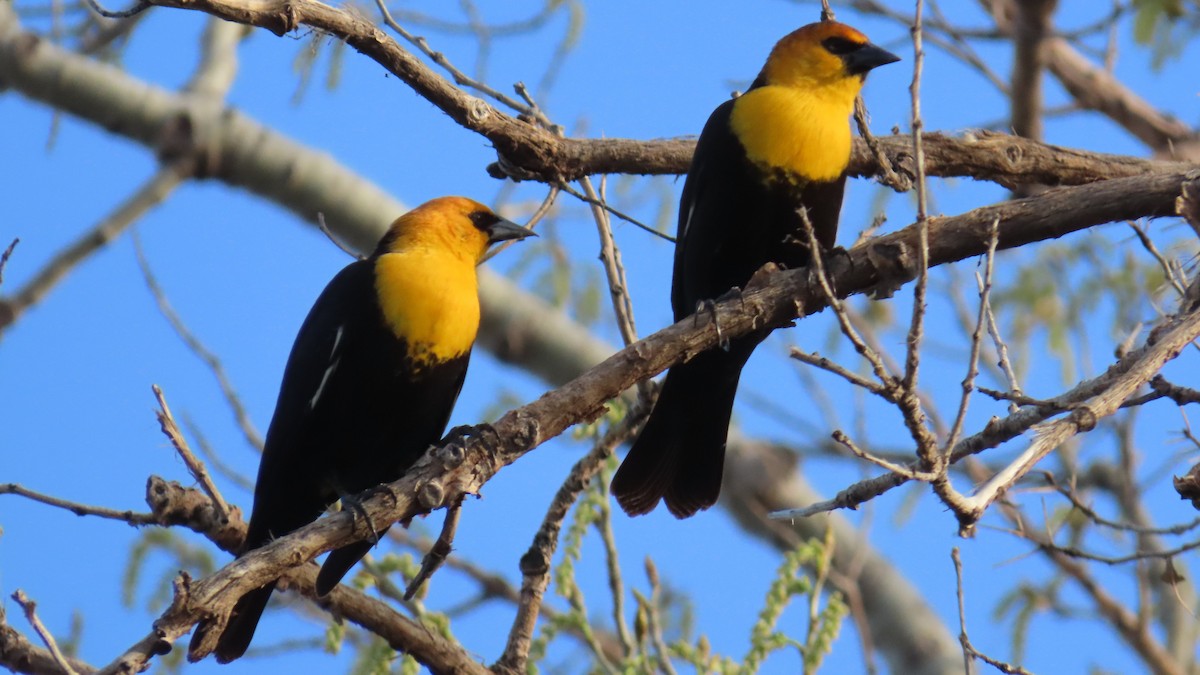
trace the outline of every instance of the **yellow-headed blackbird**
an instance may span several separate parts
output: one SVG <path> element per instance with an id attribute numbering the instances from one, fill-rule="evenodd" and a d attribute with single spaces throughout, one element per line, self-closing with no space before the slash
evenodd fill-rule
<path id="1" fill-rule="evenodd" d="M 681 196 L 671 299 L 676 322 L 697 310 L 697 305 L 746 284 L 761 266 L 773 262 L 792 269 L 808 264 L 810 256 L 799 210 L 804 209 L 823 248 L 834 245 L 851 145 L 850 114 L 869 70 L 900 60 L 849 26 L 828 21 L 804 26 L 778 41 L 748 92 L 717 107 L 701 132 Z M 662 498 L 673 515 L 683 519 L 713 505 L 719 496 L 728 426 L 741 370 L 755 347 L 770 333 L 765 329 L 731 341 L 727 349 L 713 349 L 669 370 L 654 410 L 612 482 L 612 493 L 630 516 L 649 513 Z"/>
<path id="2" fill-rule="evenodd" d="M 284 372 L 275 413 L 268 430 L 256 485 L 253 509 L 243 550 L 248 551 L 312 522 L 335 500 L 399 478 L 443 433 L 464 380 L 480 319 L 476 267 L 491 243 L 527 237 L 534 233 L 499 217 L 482 204 L 462 197 L 444 197 L 425 203 L 394 221 L 370 258 L 352 263 L 333 278 L 313 306 L 298 333 Z M 274 581 L 240 598 L 215 649 L 218 662 L 228 662 L 243 655 L 275 585 Z M 318 594 L 326 595 L 374 544 L 366 540 L 330 552 L 316 581 Z M 214 624 L 200 623 L 193 638 L 193 647 Z"/>

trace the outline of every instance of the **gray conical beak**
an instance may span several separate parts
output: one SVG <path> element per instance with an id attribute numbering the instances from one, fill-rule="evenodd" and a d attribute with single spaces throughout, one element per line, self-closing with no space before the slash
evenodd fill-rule
<path id="1" fill-rule="evenodd" d="M 499 219 L 498 221 L 487 227 L 488 239 L 489 244 L 495 244 L 499 242 L 511 240 L 518 240 L 537 235 L 534 231 L 507 220 L 503 219 Z"/>
<path id="2" fill-rule="evenodd" d="M 900 57 L 876 45 L 868 43 L 863 47 L 843 56 L 847 71 L 852 75 L 864 74 L 880 66 L 900 61 Z"/>

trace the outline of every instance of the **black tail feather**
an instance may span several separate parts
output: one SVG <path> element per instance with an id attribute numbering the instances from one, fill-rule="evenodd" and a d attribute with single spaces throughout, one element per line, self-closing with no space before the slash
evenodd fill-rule
<path id="1" fill-rule="evenodd" d="M 671 401 L 665 394 L 669 388 L 665 383 L 663 392 L 643 429 L 620 466 L 611 483 L 611 492 L 623 510 L 630 516 L 643 515 L 653 510 L 667 491 L 676 474 L 679 457 L 679 419 L 669 405 L 664 405 L 664 401 Z"/>
<path id="2" fill-rule="evenodd" d="M 631 516 L 650 513 L 662 498 L 676 518 L 686 518 L 715 504 L 720 494 L 726 438 L 741 369 L 760 339 L 736 340 L 728 352 L 720 350 L 705 352 L 689 362 L 670 368 L 655 407 L 642 432 L 633 445 L 613 479 L 612 493 L 624 511 Z"/>
<path id="3" fill-rule="evenodd" d="M 259 621 L 276 586 L 276 582 L 272 582 L 264 586 L 254 590 L 241 597 L 235 605 L 224 631 L 219 638 L 214 652 L 218 663 L 228 663 L 244 655 L 253 638 Z M 214 625 L 211 621 L 202 621 L 196 628 L 190 643 L 189 651 L 194 651 Z"/>

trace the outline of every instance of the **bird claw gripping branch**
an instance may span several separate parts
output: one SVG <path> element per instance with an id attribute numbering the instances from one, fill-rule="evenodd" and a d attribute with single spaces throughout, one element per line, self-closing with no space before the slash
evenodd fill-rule
<path id="1" fill-rule="evenodd" d="M 705 312 L 711 313 L 712 317 L 712 322 L 716 333 L 718 346 L 723 351 L 728 351 L 730 347 L 730 343 L 728 338 L 723 333 L 720 326 L 717 302 L 726 298 L 730 294 L 727 293 L 716 301 L 709 299 L 704 299 L 696 303 L 695 320 L 698 322 L 700 315 Z M 735 287 L 729 292 L 740 294 L 740 290 Z"/>

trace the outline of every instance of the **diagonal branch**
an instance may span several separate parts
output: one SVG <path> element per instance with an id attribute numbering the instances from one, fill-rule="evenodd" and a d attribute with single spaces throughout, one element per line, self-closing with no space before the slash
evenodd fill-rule
<path id="1" fill-rule="evenodd" d="M 452 444 L 429 452 L 387 491 L 363 500 L 364 511 L 376 530 L 476 494 L 498 471 L 574 424 L 594 420 L 605 411 L 605 403 L 638 382 L 717 344 L 718 337 L 708 312 L 701 317 L 690 317 L 620 351 L 580 377 L 507 414 L 462 447 Z M 937 265 L 984 253 L 989 245 L 989 232 L 999 218 L 999 247 L 1004 248 L 1058 236 L 1110 219 L 1171 212 L 1188 174 L 1171 174 L 1116 180 L 1100 189 L 1093 185 L 1051 190 L 1041 195 L 928 222 L 929 264 Z M 189 585 L 184 600 L 175 603 L 156 623 L 156 631 L 169 643 L 187 632 L 200 616 L 229 612 L 238 597 L 329 550 L 367 537 L 369 530 L 361 520 L 343 512 L 318 521 L 235 560 L 211 576 Z M 767 325 L 778 326 L 823 308 L 820 292 L 810 280 L 806 269 L 773 274 L 770 284 L 718 304 L 723 334 L 735 337 Z M 913 254 L 919 227 L 913 225 L 858 247 L 832 267 L 837 286 L 843 294 L 862 293 L 879 286 L 894 287 L 913 277 Z M 202 658 L 210 646 L 203 646 L 193 656 Z"/>
<path id="2" fill-rule="evenodd" d="M 1099 420 L 1116 412 L 1124 402 L 1158 373 L 1166 362 L 1176 357 L 1189 344 L 1200 336 L 1200 311 L 1193 307 L 1155 329 L 1150 335 L 1142 348 L 1125 356 L 1104 375 L 1109 377 L 1115 371 L 1119 373 L 1102 391 L 1075 405 L 1067 417 L 1037 429 L 1033 443 L 1011 463 L 980 487 L 974 495 L 961 504 L 962 510 L 957 512 L 964 534 L 969 533 L 988 506 L 1018 480 L 1030 471 L 1040 460 L 1074 436 L 1092 430 Z"/>
<path id="3" fill-rule="evenodd" d="M 520 560 L 520 568 L 523 576 L 518 607 L 503 654 L 492 667 L 500 673 L 521 673 L 527 670 L 528 657 L 538 616 L 542 609 L 542 600 L 550 581 L 552 559 L 556 550 L 563 521 L 576 501 L 618 445 L 628 440 L 634 426 L 646 415 L 643 411 L 629 418 L 595 444 L 592 450 L 575 464 L 555 495 L 529 548 Z"/>
<path id="4" fill-rule="evenodd" d="M 536 126 L 506 114 L 462 90 L 429 68 L 371 21 L 351 11 L 335 8 L 314 0 L 272 0 L 251 3 L 244 0 L 160 0 L 154 4 L 203 11 L 229 21 L 265 28 L 280 35 L 302 24 L 329 33 L 376 61 L 462 126 L 489 139 L 516 176 L 550 182 L 571 181 L 592 173 L 679 174 L 686 172 L 696 142 L 690 139 L 645 140 L 560 138 Z M 223 158 L 214 174 L 232 183 L 257 191 L 270 186 L 269 176 L 256 176 L 239 165 L 278 161 L 276 156 L 249 158 L 258 149 L 274 149 L 283 137 L 250 133 L 249 120 L 226 109 L 227 118 L 218 120 L 156 88 L 139 83 L 114 69 L 91 63 L 33 35 L 20 33 L 10 9 L 0 4 L 0 79 L 26 93 L 75 115 L 113 127 L 111 110 L 114 100 L 140 102 L 114 131 L 149 145 L 157 145 L 160 126 L 143 119 L 146 115 L 187 114 L 199 129 L 222 130 L 196 142 L 216 144 L 214 156 Z M 1050 185 L 1073 184 L 1172 168 L 1171 163 L 1068 150 L 1002 134 L 976 133 L 958 139 L 936 134 L 926 135 L 926 170 L 929 176 L 964 176 L 995 181 L 1007 187 L 1035 183 Z M 877 139 L 894 166 L 911 168 L 908 136 L 896 135 Z M 852 175 L 873 176 L 881 170 L 866 144 L 856 138 L 850 168 Z M 299 201 L 277 200 L 308 219 L 315 219 L 314 197 L 298 194 Z M 70 78 L 49 77 L 48 67 L 60 68 L 63 61 L 71 62 Z M 350 240 L 360 249 L 370 249 L 372 239 L 353 236 Z M 327 188 L 312 187 L 319 193 L 347 185 L 341 181 Z M 497 177 L 510 174 L 495 164 L 490 170 Z M 336 230 L 343 219 L 326 211 Z M 85 68 L 95 75 L 90 78 L 77 71 Z M 135 89 L 121 96 L 121 89 Z"/>
<path id="5" fill-rule="evenodd" d="M 7 623 L 4 607 L 0 604 L 0 665 L 16 673 L 43 674 L 64 672 L 58 661 L 49 649 L 35 645 L 13 627 Z M 95 668 L 84 662 L 67 656 L 67 661 L 74 672 L 89 675 L 96 672 Z"/>
<path id="6" fill-rule="evenodd" d="M 1124 85 L 1111 72 L 1087 59 L 1064 37 L 1047 37 L 1043 43 L 1043 54 L 1046 67 L 1080 105 L 1104 114 L 1162 156 L 1180 159 L 1195 159 L 1198 142 L 1197 132 L 1186 124 L 1156 109 L 1152 104 Z M 1013 17 L 1017 14 L 1016 0 L 978 0 L 984 9 L 990 13 L 1001 31 L 1009 35 L 1015 30 Z"/>
<path id="7" fill-rule="evenodd" d="M 103 220 L 60 251 L 32 278 L 10 296 L 0 298 L 0 335 L 29 309 L 45 298 L 78 264 L 110 243 L 148 211 L 162 202 L 191 174 L 187 162 L 164 165 L 145 183 Z"/>

